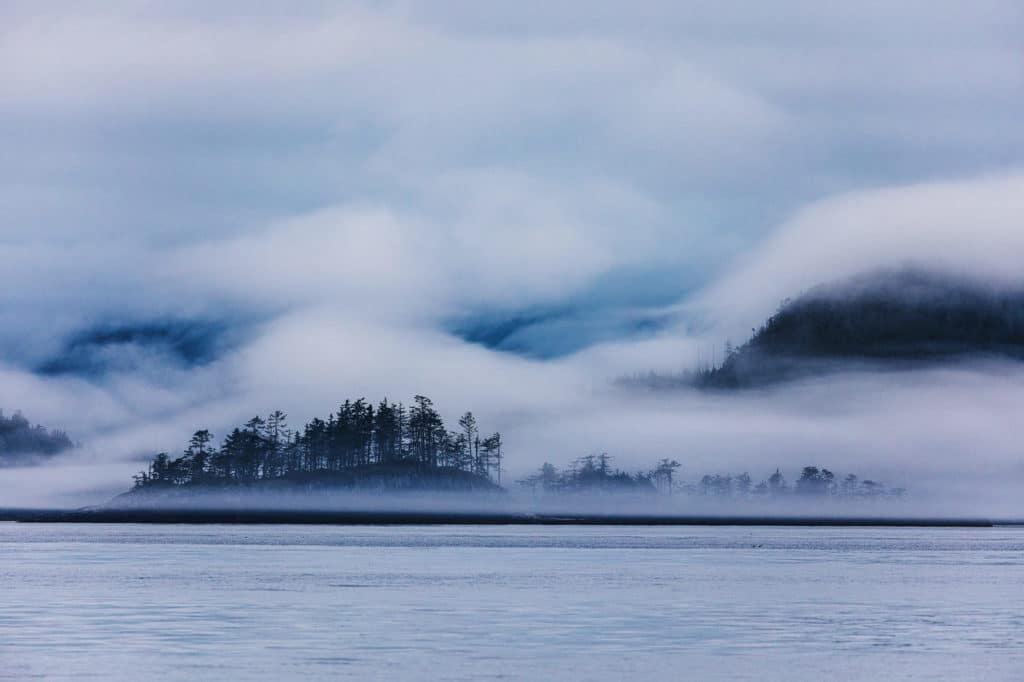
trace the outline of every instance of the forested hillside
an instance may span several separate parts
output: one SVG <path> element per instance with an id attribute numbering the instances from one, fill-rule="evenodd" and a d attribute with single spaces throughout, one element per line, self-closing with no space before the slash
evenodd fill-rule
<path id="1" fill-rule="evenodd" d="M 40 457 L 52 456 L 73 447 L 72 441 L 63 431 L 49 429 L 41 425 L 32 425 L 19 411 L 7 418 L 0 409 L 0 466 L 16 464 Z"/>
<path id="2" fill-rule="evenodd" d="M 784 303 L 741 347 L 726 344 L 722 362 L 672 376 L 649 374 L 626 379 L 626 383 L 661 387 L 687 385 L 716 388 L 755 386 L 852 367 L 888 368 L 923 367 L 945 362 L 984 357 L 1024 360 L 1024 290 L 915 270 L 876 272 L 835 284 L 820 286 Z"/>

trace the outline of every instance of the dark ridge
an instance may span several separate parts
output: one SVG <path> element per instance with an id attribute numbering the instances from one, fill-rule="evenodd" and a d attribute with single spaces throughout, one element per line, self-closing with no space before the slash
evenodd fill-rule
<path id="1" fill-rule="evenodd" d="M 0 408 L 0 466 L 25 463 L 41 457 L 49 457 L 74 447 L 73 443 L 65 432 L 55 429 L 48 429 L 41 425 L 34 426 L 17 410 L 12 416 L 6 417 Z"/>
<path id="2" fill-rule="evenodd" d="M 550 359 L 565 356 L 602 341 L 653 333 L 665 327 L 669 320 L 666 316 L 649 311 L 640 311 L 626 307 L 605 307 L 581 304 L 567 307 L 499 313 L 476 314 L 449 321 L 447 328 L 454 335 L 468 342 L 491 349 L 537 359 Z"/>
<path id="3" fill-rule="evenodd" d="M 817 287 L 792 300 L 788 300 L 741 346 L 734 348 L 727 343 L 722 364 L 671 376 L 651 374 L 622 379 L 623 383 L 657 388 L 686 385 L 707 388 L 731 388 L 754 387 L 828 373 L 837 370 L 908 370 L 987 359 L 1024 360 L 1024 289 L 998 286 L 979 281 L 914 269 L 875 272 L 837 283 Z"/>
<path id="4" fill-rule="evenodd" d="M 452 333 L 470 343 L 481 345 L 490 349 L 503 350 L 527 355 L 538 352 L 515 340 L 516 335 L 528 328 L 562 318 L 568 313 L 564 310 L 545 310 L 541 311 L 515 313 L 503 316 L 493 315 L 479 315 L 452 322 L 450 326 Z"/>
<path id="5" fill-rule="evenodd" d="M 997 291 L 976 283 L 914 271 L 879 274 L 876 279 L 858 278 L 839 286 L 819 288 L 787 304 L 756 333 L 748 346 L 763 353 L 777 355 L 795 355 L 816 358 L 865 358 L 918 360 L 966 354 L 999 354 L 1024 357 L 1024 291 Z"/>
<path id="6" fill-rule="evenodd" d="M 147 322 L 98 325 L 79 332 L 67 339 L 58 354 L 36 366 L 36 372 L 45 375 L 60 375 L 69 374 L 94 377 L 113 370 L 133 368 L 138 362 L 139 353 L 158 356 L 171 363 L 182 366 L 200 366 L 213 361 L 233 343 L 229 327 L 223 323 L 199 320 L 162 320 Z"/>
<path id="7" fill-rule="evenodd" d="M 561 514 L 497 513 L 342 511 L 223 510 L 214 509 L 169 510 L 80 509 L 76 510 L 0 510 L 0 520 L 43 523 L 252 524 L 367 525 L 604 525 L 631 526 L 777 526 L 834 527 L 992 527 L 994 522 L 984 519 L 865 517 L 819 517 L 695 516 L 595 514 L 567 515 Z"/>

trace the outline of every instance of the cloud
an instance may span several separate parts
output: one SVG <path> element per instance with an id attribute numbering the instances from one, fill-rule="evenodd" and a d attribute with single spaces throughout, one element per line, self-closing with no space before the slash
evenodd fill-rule
<path id="1" fill-rule="evenodd" d="M 347 395 L 401 399 L 428 392 L 450 416 L 469 407 L 507 434 L 521 468 L 603 447 L 621 453 L 621 465 L 640 466 L 659 453 L 690 452 L 695 466 L 742 465 L 766 442 L 763 460 L 794 461 L 811 453 L 793 444 L 854 441 L 857 423 L 885 426 L 884 417 L 814 422 L 799 396 L 760 419 L 756 400 L 724 404 L 676 397 L 659 404 L 609 390 L 609 378 L 650 368 L 679 369 L 729 336 L 737 339 L 783 298 L 827 278 L 906 260 L 998 276 L 1015 276 L 1023 135 L 1015 2 L 827 6 L 795 0 L 736 11 L 711 2 L 555 3 L 529 8 L 468 2 L 298 3 L 255 9 L 248 3 L 5 3 L 0 13 L 0 219 L 0 402 L 89 443 L 79 455 L 97 463 L 96 486 L 118 489 L 151 449 L 175 449 L 196 426 L 222 431 L 255 410 L 288 409 L 296 422 L 326 412 Z M 166 342 L 85 343 L 100 330 L 223 329 L 202 362 L 184 361 Z M 76 347 L 85 347 L 89 370 L 42 376 L 36 370 Z M 536 315 L 495 345 L 525 357 L 467 342 Z M 0 472 L 0 493 L 18 489 L 29 475 Z M 70 489 L 79 475 L 53 472 L 53 490 Z M 898 454 L 866 442 L 840 450 L 850 462 L 864 448 Z M 933 446 L 907 432 L 905 450 Z"/>
<path id="2" fill-rule="evenodd" d="M 875 269 L 911 266 L 1008 283 L 1021 283 L 1019 253 L 1024 252 L 1024 233 L 1018 220 L 1024 209 L 1024 174 L 1016 173 L 965 180 L 930 183 L 857 192 L 822 200 L 801 210 L 730 272 L 698 296 L 698 303 L 734 326 L 756 324 L 783 300 L 821 283 L 840 280 Z"/>

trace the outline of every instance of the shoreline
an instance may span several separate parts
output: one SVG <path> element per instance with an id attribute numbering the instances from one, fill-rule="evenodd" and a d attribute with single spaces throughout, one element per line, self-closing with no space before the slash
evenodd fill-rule
<path id="1" fill-rule="evenodd" d="M 0 520 L 27 523 L 131 523 L 154 524 L 221 524 L 244 525 L 268 524 L 303 525 L 552 525 L 675 526 L 783 526 L 806 527 L 963 527 L 984 528 L 1002 525 L 1024 525 L 1023 521 L 1006 521 L 978 518 L 835 517 L 805 516 L 682 515 L 474 513 L 414 511 L 364 511 L 197 509 L 82 509 L 70 510 L 48 509 L 0 509 Z"/>

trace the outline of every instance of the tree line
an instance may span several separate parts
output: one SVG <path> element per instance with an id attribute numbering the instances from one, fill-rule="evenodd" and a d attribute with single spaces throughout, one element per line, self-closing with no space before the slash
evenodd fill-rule
<path id="1" fill-rule="evenodd" d="M 474 414 L 466 411 L 458 421 L 457 429 L 449 430 L 429 398 L 417 394 L 409 407 L 383 399 L 376 407 L 363 398 L 347 400 L 325 419 L 313 418 L 300 429 L 289 429 L 285 412 L 275 411 L 266 417 L 256 416 L 227 434 L 219 446 L 214 446 L 214 435 L 206 429 L 196 431 L 180 456 L 174 457 L 165 452 L 157 453 L 147 469 L 134 476 L 135 488 L 252 482 L 342 472 L 369 474 L 387 468 L 416 472 L 461 472 L 500 484 L 502 465 L 502 439 L 499 433 L 482 435 Z"/>
<path id="2" fill-rule="evenodd" d="M 611 466 L 612 457 L 605 453 L 588 455 L 574 460 L 564 469 L 560 470 L 546 461 L 537 472 L 517 481 L 518 485 L 533 492 L 554 493 L 593 491 L 627 491 L 646 492 L 671 491 L 674 484 L 674 471 L 681 466 L 676 460 L 663 459 L 650 471 L 627 472 Z"/>
<path id="3" fill-rule="evenodd" d="M 788 496 L 813 497 L 832 497 L 854 499 L 873 499 L 885 496 L 903 497 L 906 492 L 903 488 L 888 489 L 882 483 L 869 479 L 863 479 L 852 473 L 840 478 L 828 469 L 811 466 L 803 467 L 797 479 L 791 486 L 779 469 L 766 478 L 756 483 L 749 473 L 733 474 L 705 474 L 695 482 L 677 481 L 676 471 L 681 467 L 680 462 L 663 458 L 651 470 L 628 473 L 611 466 L 611 457 L 606 453 L 578 458 L 561 470 L 546 462 L 536 472 L 516 482 L 533 493 L 550 494 L 609 491 L 694 495 L 710 497 L 740 499 L 779 498 Z"/>
<path id="4" fill-rule="evenodd" d="M 74 446 L 73 442 L 64 431 L 47 428 L 41 425 L 33 426 L 18 410 L 8 418 L 0 408 L 0 465 L 14 462 L 26 456 L 35 455 L 55 455 Z"/>
<path id="5" fill-rule="evenodd" d="M 886 496 L 903 497 L 907 491 L 903 488 L 888 488 L 883 484 L 871 479 L 863 479 L 851 473 L 841 478 L 828 469 L 814 466 L 805 466 L 794 483 L 790 485 L 780 470 L 776 469 L 770 476 L 756 484 L 747 472 L 736 475 L 723 474 L 705 475 L 695 484 L 688 484 L 684 487 L 686 492 L 708 496 L 735 498 L 750 498 L 783 497 L 789 495 L 811 497 L 834 497 L 870 499 Z"/>

